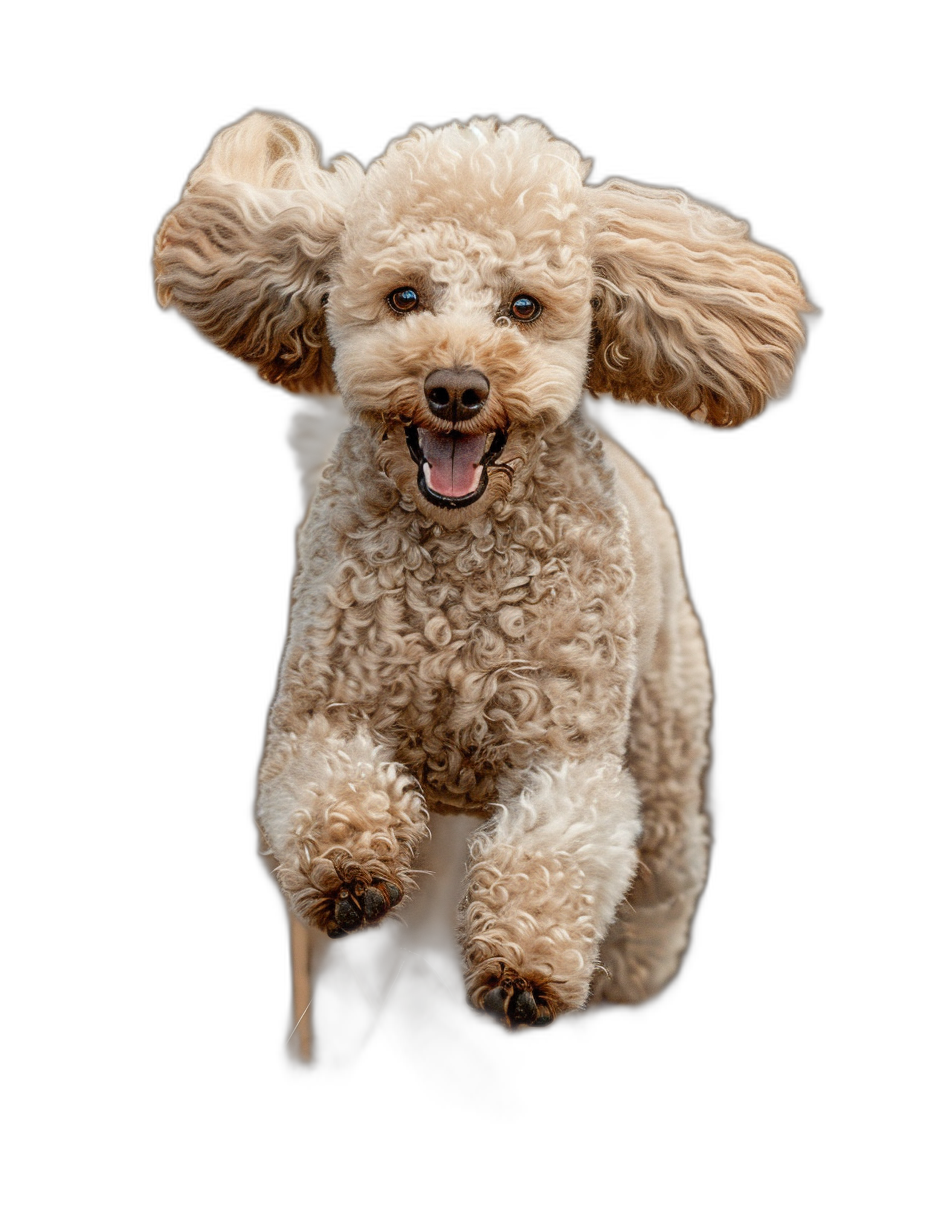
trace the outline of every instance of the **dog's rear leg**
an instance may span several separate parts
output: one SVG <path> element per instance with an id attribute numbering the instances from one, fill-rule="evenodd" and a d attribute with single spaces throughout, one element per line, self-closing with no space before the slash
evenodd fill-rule
<path id="1" fill-rule="evenodd" d="M 643 827 L 640 842 L 640 864 L 626 899 L 621 905 L 601 949 L 600 967 L 593 981 L 592 1000 L 638 1003 L 657 993 L 676 973 L 688 943 L 693 915 L 707 876 L 710 826 L 704 810 L 703 781 L 709 753 L 708 736 L 711 701 L 711 682 L 700 628 L 687 600 L 682 601 L 677 621 L 661 633 L 652 665 L 642 677 L 633 708 L 627 761 L 640 793 Z"/>
<path id="2" fill-rule="evenodd" d="M 633 876 L 637 861 L 636 841 L 640 827 L 636 789 L 617 757 L 607 757 L 591 761 L 567 761 L 539 768 L 509 786 L 496 817 L 473 837 L 461 928 L 468 994 L 476 1006 L 512 1025 L 542 1025 L 561 1012 L 579 1008 L 586 1002 L 602 939 Z"/>
<path id="3" fill-rule="evenodd" d="M 290 933 L 291 1004 L 285 1039 L 286 1060 L 297 1066 L 305 1066 L 315 1060 L 315 1037 L 313 1029 L 313 1005 L 319 977 L 328 965 L 333 947 L 326 935 L 308 927 L 291 912 L 287 912 L 287 922 Z M 273 851 L 260 851 L 267 874 L 276 883 L 277 861 Z"/>
<path id="4" fill-rule="evenodd" d="M 311 1012 L 312 990 L 312 965 L 314 940 L 313 935 L 304 923 L 291 914 L 289 918 L 290 924 L 290 940 L 294 1026 L 289 1039 L 294 1040 L 296 1053 L 300 1060 L 309 1062 L 312 1058 L 312 1016 Z"/>

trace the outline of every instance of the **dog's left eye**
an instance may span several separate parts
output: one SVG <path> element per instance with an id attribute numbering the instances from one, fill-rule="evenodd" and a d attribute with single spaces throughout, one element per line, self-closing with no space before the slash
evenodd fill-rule
<path id="1" fill-rule="evenodd" d="M 395 310 L 402 313 L 408 312 L 416 307 L 419 301 L 419 297 L 416 291 L 410 287 L 402 287 L 391 292 L 387 298 L 390 306 Z"/>
<path id="2" fill-rule="evenodd" d="M 518 320 L 523 322 L 535 320 L 540 314 L 542 310 L 541 304 L 531 296 L 525 295 L 519 295 L 512 302 L 510 308 L 511 315 Z"/>

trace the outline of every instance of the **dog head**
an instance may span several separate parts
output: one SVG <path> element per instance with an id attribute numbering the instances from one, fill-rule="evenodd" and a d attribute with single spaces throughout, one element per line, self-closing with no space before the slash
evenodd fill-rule
<path id="1" fill-rule="evenodd" d="M 584 184 L 590 165 L 535 121 L 482 121 L 414 131 L 393 144 L 366 172 L 345 156 L 323 170 L 310 135 L 290 121 L 256 113 L 218 135 L 158 234 L 155 262 L 161 304 L 174 303 L 220 346 L 257 365 L 262 376 L 296 391 L 340 391 L 348 409 L 378 435 L 380 465 L 424 514 L 448 526 L 458 525 L 508 493 L 515 477 L 530 470 L 546 432 L 573 412 L 584 390 L 665 405 L 713 425 L 736 424 L 755 414 L 788 382 L 803 336 L 800 313 L 807 306 L 795 270 L 785 258 L 750 241 L 746 226 L 677 192 L 612 180 L 594 188 Z"/>

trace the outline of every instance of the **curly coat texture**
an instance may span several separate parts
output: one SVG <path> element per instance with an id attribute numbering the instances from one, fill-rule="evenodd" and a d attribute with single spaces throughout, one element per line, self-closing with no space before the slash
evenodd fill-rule
<path id="1" fill-rule="evenodd" d="M 708 827 L 703 805 L 711 688 L 701 633 L 687 594 L 673 524 L 650 481 L 629 457 L 590 428 L 580 406 L 583 389 L 662 404 L 713 425 L 739 424 L 786 387 L 802 340 L 803 291 L 789 260 L 751 241 L 745 225 L 678 193 L 614 180 L 588 188 L 588 163 L 534 121 L 483 121 L 412 131 L 366 171 L 346 156 L 322 170 L 311 137 L 290 120 L 255 114 L 219 134 L 158 234 L 155 275 L 162 304 L 173 303 L 215 342 L 292 390 L 339 390 L 355 422 L 336 447 L 300 533 L 291 623 L 260 779 L 258 816 L 293 912 L 335 935 L 376 922 L 412 890 L 416 846 L 444 811 L 475 811 L 486 819 L 472 845 L 460 926 L 467 988 L 473 1003 L 512 1024 L 545 1022 L 590 1000 L 638 1001 L 658 991 L 678 968 L 708 866 Z M 478 374 L 486 388 L 459 423 L 428 397 L 426 382 L 435 373 Z M 430 486 L 437 450 L 464 448 L 480 481 L 466 500 L 441 498 Z M 528 295 L 539 311 L 523 322 L 514 309 Z M 391 297 L 400 287 L 415 310 L 399 311 Z"/>

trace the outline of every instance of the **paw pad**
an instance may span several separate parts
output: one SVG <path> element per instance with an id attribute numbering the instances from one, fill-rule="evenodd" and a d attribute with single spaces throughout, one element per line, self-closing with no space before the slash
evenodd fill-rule
<path id="1" fill-rule="evenodd" d="M 326 901 L 328 919 L 322 923 L 329 937 L 336 938 L 370 924 L 375 924 L 400 902 L 404 892 L 397 883 L 387 878 L 368 875 L 356 865 L 349 870 L 340 870 L 344 873 L 350 872 L 350 883 L 343 880 L 331 898 Z M 335 863 L 333 871 L 339 872 Z"/>
<path id="2" fill-rule="evenodd" d="M 527 1025 L 538 1026 L 548 1025 L 553 1021 L 555 1014 L 551 1001 L 542 988 L 522 978 L 514 977 L 503 981 L 490 989 L 480 1001 L 480 1008 L 510 1027 Z"/>

